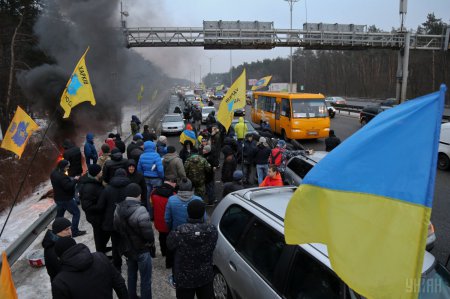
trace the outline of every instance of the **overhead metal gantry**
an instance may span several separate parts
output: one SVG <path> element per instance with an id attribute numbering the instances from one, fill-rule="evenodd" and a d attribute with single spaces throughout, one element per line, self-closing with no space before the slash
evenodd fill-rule
<path id="1" fill-rule="evenodd" d="M 311 31 L 307 30 L 272 29 L 263 30 L 247 29 L 206 29 L 202 27 L 151 27 L 147 28 L 123 28 L 128 47 L 203 47 L 207 49 L 271 49 L 277 47 L 303 47 L 309 49 L 365 49 L 369 48 L 390 49 L 400 49 L 405 47 L 407 38 L 409 36 L 409 48 L 421 50 L 449 50 L 449 38 L 450 28 L 444 35 L 405 34 L 405 32 L 384 32 L 380 33 L 362 32 Z"/>

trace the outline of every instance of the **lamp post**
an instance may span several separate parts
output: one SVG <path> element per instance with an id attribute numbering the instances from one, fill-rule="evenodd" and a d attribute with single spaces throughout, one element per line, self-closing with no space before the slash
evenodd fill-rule
<path id="1" fill-rule="evenodd" d="M 290 47 L 290 77 L 289 92 L 292 92 L 292 80 L 293 66 L 292 47 Z M 290 7 L 290 30 L 292 30 L 292 18 L 293 4 L 301 0 L 283 0 L 288 2 Z M 289 41 L 291 37 L 291 34 L 289 34 Z"/>

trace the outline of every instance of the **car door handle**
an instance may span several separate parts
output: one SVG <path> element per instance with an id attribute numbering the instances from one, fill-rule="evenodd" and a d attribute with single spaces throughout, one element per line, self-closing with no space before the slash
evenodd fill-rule
<path id="1" fill-rule="evenodd" d="M 229 265 L 231 270 L 235 272 L 237 271 L 237 269 L 235 265 L 231 260 L 229 263 Z"/>

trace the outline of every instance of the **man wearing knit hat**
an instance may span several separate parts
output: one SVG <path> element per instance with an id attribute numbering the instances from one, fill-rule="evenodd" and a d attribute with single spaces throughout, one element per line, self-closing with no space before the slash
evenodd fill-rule
<path id="1" fill-rule="evenodd" d="M 86 234 L 86 231 L 80 231 L 78 228 L 80 217 L 80 212 L 74 198 L 75 192 L 75 187 L 77 183 L 79 178 L 78 176 L 73 179 L 69 177 L 66 173 L 69 169 L 70 165 L 69 161 L 65 160 L 61 160 L 57 165 L 56 169 L 53 170 L 50 177 L 53 189 L 54 195 L 54 200 L 57 206 L 57 213 L 56 217 L 63 217 L 66 210 L 72 215 L 72 235 L 75 237 L 80 236 Z"/>
<path id="2" fill-rule="evenodd" d="M 271 149 L 269 148 L 265 138 L 264 137 L 260 137 L 256 147 L 256 153 L 254 158 L 254 162 L 256 165 L 256 169 L 258 181 L 259 185 L 264 179 L 267 175 L 269 164 L 268 166 L 268 161 L 271 153 Z"/>
<path id="3" fill-rule="evenodd" d="M 88 168 L 88 172 L 80 178 L 79 185 L 81 205 L 86 215 L 86 220 L 92 225 L 93 229 L 95 246 L 96 246 L 96 251 L 106 253 L 106 248 L 102 240 L 101 219 L 102 221 L 103 212 L 99 206 L 99 199 L 101 194 L 104 189 L 102 182 L 102 174 L 101 167 L 97 164 L 91 164 Z"/>
<path id="4" fill-rule="evenodd" d="M 233 181 L 231 182 L 226 182 L 223 187 L 223 188 L 222 199 L 230 193 L 235 191 L 244 189 L 242 179 L 243 181 L 243 172 L 240 170 L 235 170 L 233 174 Z"/>
<path id="5" fill-rule="evenodd" d="M 176 152 L 176 150 L 174 146 L 168 146 L 167 149 L 167 153 L 164 157 L 162 161 L 164 170 L 164 174 L 166 178 L 168 177 L 172 177 L 176 179 L 177 180 L 181 180 L 181 179 L 186 177 L 186 174 L 182 159 L 179 156 Z"/>
<path id="6" fill-rule="evenodd" d="M 158 138 L 158 140 L 156 145 L 157 149 L 157 153 L 162 157 L 167 153 L 167 137 L 162 135 Z"/>
<path id="7" fill-rule="evenodd" d="M 205 205 L 202 201 L 194 200 L 187 205 L 188 218 L 186 223 L 179 226 L 168 235 L 167 242 L 168 249 L 175 251 L 175 262 L 173 266 L 174 280 L 176 287 L 176 294 L 177 298 L 202 298 L 214 298 L 213 283 L 214 273 L 212 261 L 213 253 L 218 237 L 218 233 L 215 226 L 204 222 Z"/>
<path id="8" fill-rule="evenodd" d="M 203 151 L 203 156 L 211 166 L 208 173 L 206 174 L 205 179 L 205 188 L 206 194 L 208 198 L 206 202 L 209 204 L 207 205 L 213 205 L 216 200 L 215 195 L 215 170 L 218 168 L 219 164 L 219 160 L 217 156 L 216 155 L 215 150 L 212 150 L 212 146 L 208 144 L 204 146 Z"/>
<path id="9" fill-rule="evenodd" d="M 114 215 L 114 229 L 119 232 L 121 239 L 121 253 L 127 257 L 128 285 L 130 298 L 138 298 L 136 290 L 137 278 L 137 273 L 139 269 L 141 285 L 141 294 L 140 298 L 145 299 L 151 299 L 151 290 L 152 254 L 154 257 L 154 236 L 149 214 L 144 206 L 141 205 L 141 187 L 135 183 L 130 183 L 125 189 L 126 199 L 117 205 Z"/>
<path id="10" fill-rule="evenodd" d="M 71 228 L 71 222 L 67 219 L 62 217 L 58 217 L 53 221 L 52 229 L 47 231 L 42 242 L 42 245 L 44 249 L 44 254 L 45 266 L 52 282 L 55 277 L 59 272 L 61 267 L 60 262 L 55 252 L 55 244 L 57 240 L 61 237 L 69 237 L 72 235 Z"/>
<path id="11" fill-rule="evenodd" d="M 52 294 L 53 298 L 113 298 L 112 294 L 113 288 L 119 299 L 129 298 L 126 286 L 125 281 L 121 275 L 112 265 L 104 254 L 97 252 L 91 253 L 88 247 L 81 243 L 76 244 L 75 240 L 69 237 L 62 237 L 57 240 L 55 246 L 55 252 L 61 262 L 61 269 L 52 282 Z"/>

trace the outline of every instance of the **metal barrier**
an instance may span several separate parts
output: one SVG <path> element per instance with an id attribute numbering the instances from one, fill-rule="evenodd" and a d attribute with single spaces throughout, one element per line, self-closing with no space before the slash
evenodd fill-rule
<path id="1" fill-rule="evenodd" d="M 55 219 L 57 210 L 56 208 L 56 204 L 52 206 L 39 216 L 39 218 L 26 229 L 11 245 L 7 247 L 6 252 L 8 259 L 9 264 L 13 265 L 27 249 L 34 241 L 45 228 Z M 1 259 L 0 261 L 0 269 L 1 267 Z"/>

